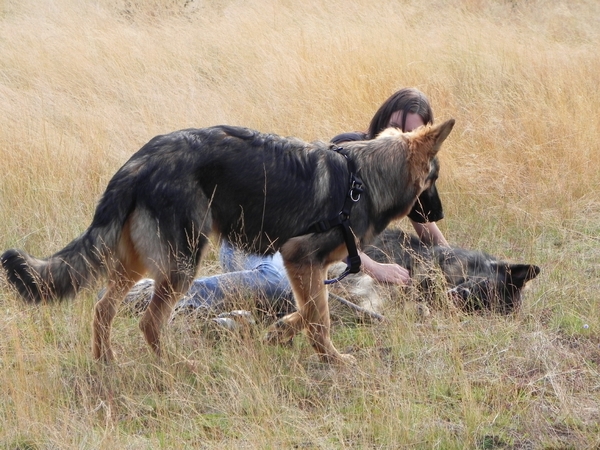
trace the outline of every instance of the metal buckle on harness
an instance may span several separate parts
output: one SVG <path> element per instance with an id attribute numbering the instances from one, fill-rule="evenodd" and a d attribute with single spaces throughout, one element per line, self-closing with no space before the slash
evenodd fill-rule
<path id="1" fill-rule="evenodd" d="M 336 218 L 326 221 L 321 221 L 310 227 L 311 232 L 323 232 L 340 225 L 343 227 L 344 239 L 349 252 L 346 269 L 336 278 L 323 281 L 326 285 L 334 283 L 341 280 L 351 273 L 356 273 L 360 272 L 361 260 L 357 252 L 356 244 L 350 226 L 350 214 L 353 204 L 359 201 L 364 189 L 361 179 L 357 176 L 354 164 L 348 157 L 343 148 L 334 146 L 332 149 L 340 154 L 346 159 L 350 175 L 350 187 L 342 209 Z"/>
<path id="2" fill-rule="evenodd" d="M 356 203 L 360 200 L 361 193 L 364 192 L 364 187 L 363 189 L 362 184 L 353 179 L 352 182 L 348 195 L 351 200 Z"/>

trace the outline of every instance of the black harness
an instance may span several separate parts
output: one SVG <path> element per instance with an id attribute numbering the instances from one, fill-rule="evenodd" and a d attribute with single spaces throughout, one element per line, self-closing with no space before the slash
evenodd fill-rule
<path id="1" fill-rule="evenodd" d="M 345 242 L 349 253 L 346 269 L 336 278 L 325 280 L 325 284 L 332 284 L 341 280 L 351 273 L 357 273 L 360 271 L 361 261 L 356 245 L 355 237 L 351 229 L 350 216 L 352 206 L 359 201 L 361 194 L 364 190 L 362 180 L 357 176 L 355 164 L 348 156 L 348 152 L 341 147 L 332 146 L 332 149 L 341 155 L 346 159 L 350 175 L 349 178 L 349 189 L 343 207 L 336 217 L 328 220 L 319 221 L 308 228 L 308 233 L 325 232 L 337 226 L 341 226 L 343 231 Z"/>

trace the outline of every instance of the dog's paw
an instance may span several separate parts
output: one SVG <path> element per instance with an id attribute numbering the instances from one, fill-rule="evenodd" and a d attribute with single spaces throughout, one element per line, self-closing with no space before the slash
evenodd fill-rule
<path id="1" fill-rule="evenodd" d="M 353 366 L 357 365 L 357 360 L 353 355 L 349 354 L 340 353 L 334 354 L 320 354 L 316 353 L 311 357 L 309 357 L 309 362 L 311 359 L 316 360 L 323 364 L 332 365 L 343 367 L 346 366 Z"/>
<path id="2" fill-rule="evenodd" d="M 284 321 L 280 319 L 272 325 L 268 329 L 264 337 L 264 341 L 268 344 L 273 345 L 278 345 L 289 344 L 293 338 L 296 333 L 294 329 L 288 324 Z"/>
<path id="3" fill-rule="evenodd" d="M 337 364 L 347 366 L 353 366 L 357 365 L 357 361 L 355 357 L 353 355 L 349 354 L 339 354 L 339 359 L 334 362 Z"/>

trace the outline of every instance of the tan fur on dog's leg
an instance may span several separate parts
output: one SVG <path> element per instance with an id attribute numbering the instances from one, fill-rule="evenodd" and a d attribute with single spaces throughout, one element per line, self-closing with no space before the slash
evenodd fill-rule
<path id="1" fill-rule="evenodd" d="M 302 317 L 298 311 L 296 311 L 285 316 L 270 326 L 265 337 L 265 341 L 269 344 L 273 345 L 278 344 L 284 344 L 290 341 L 300 332 L 304 329 L 304 324 Z"/>
<path id="2" fill-rule="evenodd" d="M 327 296 L 327 289 L 323 282 L 323 278 L 315 278 L 312 282 L 320 282 L 322 285 L 315 292 L 311 290 L 311 299 L 305 303 L 303 310 L 303 316 L 305 320 L 306 330 L 313 347 L 319 356 L 324 362 L 335 363 L 345 363 L 354 361 L 354 356 L 341 354 L 334 346 L 330 337 L 330 319 Z"/>
<path id="3" fill-rule="evenodd" d="M 171 283 L 167 280 L 163 280 L 159 282 L 155 282 L 155 286 L 153 296 L 147 309 L 141 319 L 139 324 L 146 341 L 157 356 L 161 357 L 160 335 L 163 325 L 167 320 L 171 312 L 173 307 L 180 295 L 172 289 Z"/>
<path id="4" fill-rule="evenodd" d="M 330 320 L 327 293 L 327 288 L 324 283 L 326 270 L 322 268 L 316 268 L 308 266 L 297 271 L 294 277 L 290 277 L 294 290 L 297 294 L 298 308 L 312 346 L 323 361 L 331 363 L 351 363 L 355 361 L 353 356 L 340 353 L 333 344 L 330 337 Z"/>
<path id="5" fill-rule="evenodd" d="M 135 280 L 122 278 L 117 281 L 112 281 L 109 285 L 104 295 L 96 304 L 94 310 L 94 316 L 92 326 L 93 340 L 92 338 L 93 346 L 92 350 L 94 358 L 107 362 L 111 362 L 115 360 L 115 356 L 111 346 L 111 338 L 110 338 L 112 323 L 116 314 L 119 304 L 131 287 L 135 284 Z"/>

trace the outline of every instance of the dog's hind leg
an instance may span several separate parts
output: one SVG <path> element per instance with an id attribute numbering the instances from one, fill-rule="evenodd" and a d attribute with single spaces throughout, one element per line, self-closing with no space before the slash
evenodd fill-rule
<path id="1" fill-rule="evenodd" d="M 106 291 L 102 297 L 95 305 L 93 323 L 93 355 L 95 359 L 100 359 L 106 362 L 114 361 L 115 356 L 111 346 L 110 336 L 112 323 L 117 311 L 119 304 L 140 276 L 132 275 L 129 276 L 118 273 L 113 273 Z"/>
<path id="2" fill-rule="evenodd" d="M 105 293 L 95 306 L 92 328 L 92 351 L 95 358 L 109 362 L 115 359 L 110 338 L 112 323 L 121 302 L 127 293 L 146 271 L 146 267 L 135 248 L 131 238 L 131 224 L 129 220 L 123 227 L 119 243 L 115 251 L 106 255 L 105 264 L 107 265 L 108 279 L 109 283 Z"/>
<path id="3" fill-rule="evenodd" d="M 159 280 L 155 280 L 154 292 L 148 307 L 145 312 L 140 321 L 140 327 L 147 343 L 159 358 L 162 354 L 160 342 L 160 335 L 162 327 L 167 320 L 176 302 L 191 285 L 192 277 L 188 279 L 182 279 L 178 282 L 165 278 Z"/>

